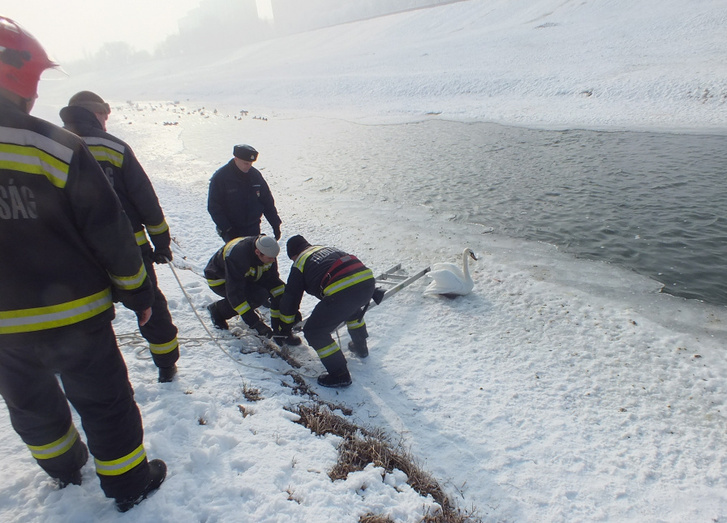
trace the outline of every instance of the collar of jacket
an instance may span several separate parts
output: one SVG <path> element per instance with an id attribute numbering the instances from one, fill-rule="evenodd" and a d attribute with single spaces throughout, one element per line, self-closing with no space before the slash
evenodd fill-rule
<path id="1" fill-rule="evenodd" d="M 5 112 L 14 111 L 26 114 L 19 106 L 12 101 L 1 94 L 0 95 L 0 106 L 2 106 L 2 111 Z"/>
<path id="2" fill-rule="evenodd" d="M 89 126 L 99 130 L 103 130 L 102 126 L 95 114 L 85 108 L 73 106 L 67 106 L 62 108 L 59 114 L 64 125 L 78 125 Z"/>
<path id="3" fill-rule="evenodd" d="M 230 159 L 229 164 L 233 170 L 236 175 L 243 177 L 250 177 L 255 170 L 255 166 L 251 166 L 250 170 L 246 173 L 240 170 L 234 161 L 234 157 L 233 159 Z"/>

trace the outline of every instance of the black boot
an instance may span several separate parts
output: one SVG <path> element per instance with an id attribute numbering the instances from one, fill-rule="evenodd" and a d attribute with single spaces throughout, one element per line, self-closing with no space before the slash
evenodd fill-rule
<path id="1" fill-rule="evenodd" d="M 81 470 L 79 469 L 71 473 L 62 477 L 55 478 L 58 489 L 63 489 L 71 484 L 80 486 L 82 483 L 82 477 Z"/>
<path id="2" fill-rule="evenodd" d="M 219 312 L 217 308 L 217 304 L 213 302 L 207 306 L 207 308 L 210 314 L 211 320 L 214 326 L 219 329 L 224 330 L 230 330 L 226 320 Z"/>
<path id="3" fill-rule="evenodd" d="M 332 375 L 328 373 L 325 373 L 319 376 L 317 379 L 318 384 L 325 387 L 335 388 L 339 388 L 348 387 L 352 382 L 351 377 L 349 372 L 346 368 L 344 371 L 338 374 Z"/>
<path id="4" fill-rule="evenodd" d="M 126 512 L 146 499 L 149 494 L 158 489 L 166 477 L 167 469 L 165 462 L 159 459 L 156 459 L 149 462 L 150 474 L 150 482 L 138 496 L 120 499 L 116 498 L 116 507 L 119 512 Z"/>
<path id="5" fill-rule="evenodd" d="M 248 326 L 253 330 L 260 336 L 269 339 L 273 337 L 273 331 L 262 319 L 258 319 L 254 324 Z"/>
<path id="6" fill-rule="evenodd" d="M 158 383 L 167 383 L 172 382 L 177 372 L 176 363 L 170 367 L 160 367 L 159 372 Z"/>
<path id="7" fill-rule="evenodd" d="M 348 349 L 354 354 L 360 358 L 366 358 L 369 353 L 365 339 L 357 343 L 353 341 L 349 341 L 348 345 Z"/>
<path id="8" fill-rule="evenodd" d="M 302 344 L 302 340 L 297 336 L 293 334 L 290 334 L 286 336 L 274 336 L 273 339 L 276 343 L 278 345 L 282 347 L 283 345 L 294 346 L 298 346 Z"/>
<path id="9" fill-rule="evenodd" d="M 65 474 L 55 478 L 59 489 L 62 489 L 66 487 L 71 484 L 76 485 L 82 485 L 82 478 L 81 469 L 86 462 L 88 458 L 88 449 L 85 444 L 81 443 L 83 445 L 82 450 L 83 453 L 82 464 L 78 469 L 68 474 Z"/>

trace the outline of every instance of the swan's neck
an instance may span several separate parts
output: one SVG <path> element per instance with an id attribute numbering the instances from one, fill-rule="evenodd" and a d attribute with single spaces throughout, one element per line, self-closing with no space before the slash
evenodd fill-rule
<path id="1" fill-rule="evenodd" d="M 471 280 L 470 274 L 469 271 L 469 255 L 468 251 L 465 251 L 462 256 L 463 272 L 464 275 L 466 280 Z"/>

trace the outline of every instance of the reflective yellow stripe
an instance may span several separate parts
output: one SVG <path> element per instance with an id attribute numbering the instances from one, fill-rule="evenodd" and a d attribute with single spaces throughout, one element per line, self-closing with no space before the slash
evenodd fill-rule
<path id="1" fill-rule="evenodd" d="M 280 286 L 273 288 L 270 292 L 273 297 L 275 297 L 279 296 L 283 294 L 285 289 L 285 285 L 280 285 Z"/>
<path id="2" fill-rule="evenodd" d="M 144 450 L 143 444 L 136 449 L 124 457 L 115 460 L 107 461 L 95 460 L 96 471 L 98 475 L 107 476 L 118 476 L 127 472 L 144 461 L 146 457 L 145 448 Z"/>
<path id="3" fill-rule="evenodd" d="M 112 150 L 117 153 L 122 154 L 125 152 L 125 148 L 122 144 L 107 138 L 91 136 L 86 136 L 88 137 L 83 137 L 84 142 L 89 146 L 96 145 L 102 145 Z"/>
<path id="4" fill-rule="evenodd" d="M 42 446 L 27 445 L 33 457 L 38 460 L 55 458 L 70 450 L 79 437 L 77 430 L 72 423 L 71 426 L 65 435 L 53 442 Z"/>
<path id="5" fill-rule="evenodd" d="M 270 315 L 271 319 L 274 318 L 280 318 L 280 314 L 279 310 L 270 309 Z"/>
<path id="6" fill-rule="evenodd" d="M 301 272 L 303 272 L 304 265 L 308 258 L 315 252 L 324 248 L 323 246 L 313 246 L 306 249 L 301 253 L 296 261 L 293 266 Z"/>
<path id="7" fill-rule="evenodd" d="M 294 323 L 295 319 L 295 315 L 287 315 L 279 314 L 279 319 L 283 322 L 287 324 L 291 324 Z"/>
<path id="8" fill-rule="evenodd" d="M 251 310 L 251 308 L 247 301 L 246 301 L 236 307 L 234 307 L 234 309 L 238 314 L 242 315 Z"/>
<path id="9" fill-rule="evenodd" d="M 158 235 L 168 231 L 169 227 L 164 219 L 161 224 L 155 225 L 146 225 L 146 228 L 149 233 L 153 235 Z"/>
<path id="10" fill-rule="evenodd" d="M 120 168 L 123 163 L 125 147 L 124 146 L 114 141 L 99 137 L 83 137 L 84 140 L 95 159 L 99 162 L 104 161 L 110 163 L 116 167 Z"/>
<path id="11" fill-rule="evenodd" d="M 336 281 L 325 288 L 322 293 L 326 296 L 329 296 L 363 281 L 374 278 L 372 271 L 367 269 Z"/>
<path id="12" fill-rule="evenodd" d="M 245 239 L 245 237 L 239 237 L 232 240 L 225 245 L 223 249 L 223 258 L 226 259 L 229 255 L 230 251 L 241 241 Z"/>
<path id="13" fill-rule="evenodd" d="M 7 169 L 26 173 L 44 175 L 55 187 L 64 188 L 67 182 L 70 163 L 73 157 L 73 149 L 41 134 L 29 130 L 0 127 L 0 169 Z"/>
<path id="14" fill-rule="evenodd" d="M 136 242 L 138 246 L 141 246 L 148 243 L 148 239 L 144 230 L 140 230 L 140 231 L 135 232 L 135 236 Z"/>
<path id="15" fill-rule="evenodd" d="M 253 281 L 258 281 L 262 277 L 264 273 L 272 267 L 272 263 L 268 263 L 261 266 L 251 266 L 245 275 L 245 277 L 253 278 Z"/>
<path id="16" fill-rule="evenodd" d="M 106 162 L 110 163 L 116 167 L 120 168 L 123 163 L 123 155 L 121 155 L 112 150 L 102 146 L 89 146 L 89 149 L 94 157 L 98 162 Z"/>
<path id="17" fill-rule="evenodd" d="M 207 279 L 208 286 L 210 287 L 214 287 L 223 285 L 227 282 L 226 281 L 225 279 Z"/>
<path id="18" fill-rule="evenodd" d="M 7 334 L 45 330 L 74 324 L 97 315 L 113 306 L 110 287 L 100 292 L 86 297 L 55 305 L 42 307 L 9 311 L 0 311 L 0 334 Z"/>
<path id="19" fill-rule="evenodd" d="M 326 347 L 316 350 L 317 354 L 321 359 L 332 355 L 341 350 L 338 345 L 335 341 L 333 343 Z"/>
<path id="20" fill-rule="evenodd" d="M 109 275 L 113 283 L 119 288 L 123 290 L 133 290 L 141 287 L 147 275 L 144 264 L 142 263 L 138 272 L 132 276 L 125 276 L 123 277 L 110 274 Z"/>
<path id="21" fill-rule="evenodd" d="M 350 322 L 346 322 L 347 328 L 350 330 L 354 330 L 362 327 L 365 326 L 365 321 L 361 320 L 355 320 Z"/>
<path id="22" fill-rule="evenodd" d="M 149 343 L 150 352 L 154 354 L 161 355 L 169 353 L 176 349 L 178 346 L 178 341 L 176 337 L 174 339 L 166 343 L 160 344 Z"/>

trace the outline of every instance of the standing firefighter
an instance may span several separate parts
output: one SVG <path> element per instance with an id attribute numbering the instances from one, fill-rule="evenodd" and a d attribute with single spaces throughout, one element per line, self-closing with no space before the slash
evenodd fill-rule
<path id="1" fill-rule="evenodd" d="M 98 161 L 115 190 L 130 221 L 154 290 L 154 300 L 151 319 L 140 328 L 141 335 L 148 341 L 153 360 L 159 371 L 159 382 L 171 382 L 176 372 L 176 363 L 179 357 L 179 350 L 176 327 L 173 323 L 166 298 L 159 288 L 153 263 L 166 263 L 172 260 L 170 232 L 154 189 L 146 173 L 127 144 L 106 131 L 106 123 L 111 108 L 101 97 L 91 91 L 81 91 L 73 96 L 60 113 L 65 128 L 83 138 L 94 157 Z M 151 238 L 153 249 L 147 238 Z"/>
<path id="2" fill-rule="evenodd" d="M 127 511 L 161 485 L 167 470 L 162 460 L 146 461 L 141 417 L 111 323 L 114 316 L 113 297 L 136 312 L 142 325 L 150 318 L 153 294 L 131 227 L 112 188 L 82 140 L 63 129 L 29 115 L 37 95 L 37 86 L 42 71 L 55 66 L 37 41 L 12 20 L 0 16 L 0 253 L 0 390 L 9 411 L 11 423 L 43 470 L 56 480 L 60 488 L 82 482 L 82 469 L 91 451 L 104 494 L 115 499 L 118 510 Z M 87 448 L 73 423 L 68 401 L 79 414 L 88 443 Z"/>
<path id="3" fill-rule="evenodd" d="M 280 249 L 278 243 L 271 237 L 263 235 L 259 236 L 235 238 L 217 251 L 212 257 L 206 267 L 204 273 L 210 287 L 222 299 L 209 305 L 208 309 L 213 323 L 219 329 L 228 330 L 227 320 L 239 314 L 249 328 L 261 335 L 270 338 L 278 328 L 279 316 L 278 304 L 284 289 L 284 284 L 280 278 L 276 259 Z M 263 305 L 270 308 L 270 312 L 272 328 L 263 321 L 255 309 Z M 300 339 L 292 335 L 280 340 L 292 345 L 297 345 L 301 343 Z"/>
<path id="4" fill-rule="evenodd" d="M 369 355 L 366 340 L 368 336 L 364 319 L 365 310 L 375 292 L 375 280 L 372 272 L 357 258 L 333 247 L 311 246 L 303 236 L 297 235 L 290 238 L 287 243 L 287 254 L 293 263 L 280 305 L 280 327 L 277 333 L 288 336 L 292 331 L 304 291 L 320 300 L 306 322 L 303 330 L 305 338 L 318 355 L 327 372 L 318 377 L 318 384 L 328 387 L 345 387 L 351 384 L 351 377 L 347 367 L 347 361 L 336 341 L 332 338 L 331 333 L 345 321 L 351 340 L 348 348 L 362 359 Z"/>
<path id="5" fill-rule="evenodd" d="M 272 228 L 276 241 L 281 237 L 281 223 L 270 188 L 260 172 L 251 165 L 257 160 L 258 152 L 249 144 L 234 145 L 232 159 L 214 173 L 210 181 L 208 196 L 208 212 L 216 225 L 218 233 L 226 243 L 237 237 L 256 236 L 260 234 L 261 217 L 264 215 Z"/>

